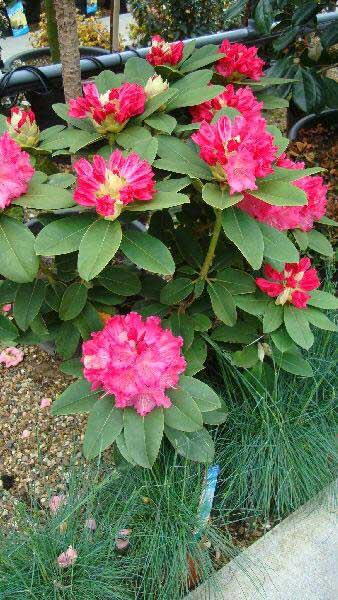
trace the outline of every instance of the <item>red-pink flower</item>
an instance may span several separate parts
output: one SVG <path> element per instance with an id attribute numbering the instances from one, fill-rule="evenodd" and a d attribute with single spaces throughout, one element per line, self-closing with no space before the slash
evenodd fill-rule
<path id="1" fill-rule="evenodd" d="M 322 176 L 305 176 L 293 182 L 293 185 L 301 189 L 306 193 L 307 199 L 307 205 L 301 206 L 274 206 L 266 203 L 256 198 L 249 194 L 245 193 L 243 201 L 238 204 L 238 207 L 260 221 L 280 230 L 284 230 L 298 228 L 304 231 L 308 231 L 312 229 L 314 224 L 314 220 L 318 220 L 323 217 L 326 211 L 327 197 L 327 190 L 328 186 L 324 184 Z M 295 163 L 284 154 L 279 157 L 276 163 L 277 167 L 282 167 L 290 169 L 304 169 L 304 162 Z"/>
<path id="2" fill-rule="evenodd" d="M 31 125 L 31 124 L 35 122 L 35 115 L 33 111 L 29 108 L 26 109 L 19 106 L 15 106 L 10 109 L 10 115 L 7 119 L 7 123 L 9 124 L 19 133 L 22 126 L 27 122 Z"/>
<path id="3" fill-rule="evenodd" d="M 311 262 L 309 258 L 305 257 L 297 263 L 287 263 L 281 273 L 268 264 L 264 268 L 264 275 L 270 279 L 258 278 L 255 280 L 258 287 L 269 296 L 277 298 L 276 304 L 281 304 L 290 303 L 299 308 L 306 308 L 307 303 L 311 296 L 308 292 L 318 288 L 320 284 L 316 268 L 311 268 Z"/>
<path id="4" fill-rule="evenodd" d="M 242 44 L 236 43 L 231 43 L 227 40 L 224 40 L 220 46 L 218 51 L 226 56 L 216 62 L 215 67 L 216 71 L 227 78 L 231 78 L 232 81 L 237 81 L 245 78 L 249 78 L 255 80 L 259 80 L 263 74 L 264 61 L 257 56 L 258 47 L 248 47 Z"/>
<path id="5" fill-rule="evenodd" d="M 74 564 L 78 556 L 78 554 L 76 550 L 70 545 L 67 550 L 59 555 L 57 559 L 57 562 L 60 568 L 65 568 Z"/>
<path id="6" fill-rule="evenodd" d="M 176 386 L 179 380 L 179 375 L 185 370 L 186 362 L 181 353 L 183 342 L 182 338 L 174 336 L 170 330 L 162 328 L 160 318 L 153 316 L 144 319 L 138 313 L 132 312 L 126 315 L 116 315 L 108 320 L 103 330 L 92 334 L 92 339 L 83 343 L 83 353 L 84 375 L 92 384 L 93 389 L 101 388 L 107 393 L 115 396 L 115 406 L 119 408 L 134 407 L 139 414 L 143 416 L 160 406 L 167 408 L 171 406 L 170 398 L 165 394 L 167 389 Z"/>
<path id="7" fill-rule="evenodd" d="M 223 116 L 214 124 L 210 124 L 204 121 L 201 124 L 199 131 L 190 137 L 200 146 L 200 157 L 210 165 L 214 177 L 223 184 L 227 183 L 230 188 L 230 194 L 247 190 L 257 189 L 256 178 L 265 176 L 273 172 L 272 165 L 277 149 L 273 144 L 273 136 L 266 131 L 266 121 L 262 118 L 247 120 L 240 116 L 235 117 L 232 122 L 228 116 Z"/>
<path id="8" fill-rule="evenodd" d="M 10 136 L 18 143 L 22 146 L 36 146 L 39 140 L 40 132 L 36 122 L 34 112 L 29 108 L 29 104 L 27 102 L 27 107 L 23 106 L 15 106 L 11 108 L 9 117 L 7 117 L 7 126 Z"/>
<path id="9" fill-rule="evenodd" d="M 5 313 L 10 312 L 12 307 L 12 305 L 10 304 L 6 304 L 2 306 L 2 311 Z"/>
<path id="10" fill-rule="evenodd" d="M 31 164 L 29 154 L 21 149 L 19 145 L 13 140 L 7 132 L 0 137 L 0 210 L 5 208 L 10 205 L 12 201 L 27 192 L 28 184 L 34 173 L 34 169 Z"/>
<path id="11" fill-rule="evenodd" d="M 115 133 L 121 131 L 131 117 L 141 114 L 144 110 L 146 99 L 146 95 L 142 86 L 135 83 L 125 83 L 121 86 L 110 90 L 100 95 L 95 83 L 87 83 L 83 85 L 83 95 L 85 96 L 70 100 L 70 106 L 69 115 L 78 119 L 90 118 L 97 131 L 103 134 L 108 133 Z"/>
<path id="12" fill-rule="evenodd" d="M 256 98 L 249 87 L 241 87 L 236 90 L 232 84 L 228 84 L 225 88 L 223 92 L 215 98 L 209 101 L 204 102 L 196 106 L 190 107 L 189 110 L 193 122 L 198 122 L 203 121 L 211 122 L 216 112 L 222 108 L 227 107 L 235 108 L 247 119 L 252 119 L 261 115 L 261 111 L 263 104 L 262 102 L 258 102 Z"/>
<path id="13" fill-rule="evenodd" d="M 16 366 L 21 362 L 22 362 L 24 356 L 23 351 L 18 348 L 14 347 L 7 347 L 7 348 L 3 350 L 0 354 L 0 364 L 3 363 L 6 368 L 13 367 L 11 366 Z"/>
<path id="14" fill-rule="evenodd" d="M 107 161 L 99 155 L 94 155 L 92 164 L 85 159 L 80 159 L 73 165 L 78 176 L 76 188 L 74 192 L 74 201 L 81 205 L 95 208 L 96 212 L 102 216 L 112 220 L 118 217 L 124 206 L 135 201 L 150 201 L 153 197 L 155 192 L 153 179 L 154 173 L 150 164 L 146 161 L 141 159 L 137 153 L 133 152 L 124 158 L 120 150 L 115 150 Z"/>
<path id="15" fill-rule="evenodd" d="M 150 50 L 146 57 L 147 61 L 154 66 L 165 65 L 174 65 L 178 63 L 182 60 L 183 55 L 183 51 L 184 45 L 182 41 L 178 41 L 173 43 L 169 43 L 164 40 L 160 35 L 156 35 L 152 37 L 152 42 Z"/>
<path id="16" fill-rule="evenodd" d="M 66 499 L 65 495 L 61 494 L 59 495 L 54 495 L 50 498 L 49 505 L 51 512 L 55 514 L 59 509 L 61 507 L 66 504 Z"/>

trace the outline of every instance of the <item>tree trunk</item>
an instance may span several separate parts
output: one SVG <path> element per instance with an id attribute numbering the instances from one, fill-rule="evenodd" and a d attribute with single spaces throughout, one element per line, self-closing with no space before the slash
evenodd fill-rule
<path id="1" fill-rule="evenodd" d="M 110 51 L 119 51 L 119 26 L 120 4 L 120 0 L 111 0 L 110 26 Z"/>
<path id="2" fill-rule="evenodd" d="M 77 29 L 75 0 L 54 0 L 60 50 L 64 91 L 66 102 L 82 94 L 81 83 L 80 56 Z"/>
<path id="3" fill-rule="evenodd" d="M 58 40 L 58 36 L 56 18 L 53 0 L 45 0 L 44 5 L 46 14 L 47 24 L 47 29 L 48 41 L 51 53 L 51 59 L 53 63 L 60 63 L 60 52 Z"/>

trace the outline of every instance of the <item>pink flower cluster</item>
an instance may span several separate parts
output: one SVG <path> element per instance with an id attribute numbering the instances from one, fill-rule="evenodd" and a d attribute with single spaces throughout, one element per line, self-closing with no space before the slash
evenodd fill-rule
<path id="1" fill-rule="evenodd" d="M 112 220 L 118 217 L 125 205 L 135 201 L 148 201 L 152 199 L 155 192 L 154 185 L 154 173 L 149 163 L 141 159 L 137 153 L 133 152 L 124 158 L 120 150 L 115 150 L 107 161 L 99 155 L 94 155 L 92 164 L 84 158 L 80 159 L 73 165 L 78 177 L 74 197 L 75 202 L 83 206 L 94 207 L 97 213 L 104 217 Z"/>
<path id="2" fill-rule="evenodd" d="M 101 133 L 115 133 L 121 131 L 131 117 L 141 114 L 144 110 L 146 99 L 147 99 L 143 87 L 135 83 L 125 83 L 121 86 L 110 90 L 100 95 L 95 83 L 86 83 L 83 87 L 83 95 L 85 96 L 70 100 L 70 106 L 69 115 L 78 119 L 90 118 L 97 130 Z"/>
<path id="3" fill-rule="evenodd" d="M 227 107 L 235 108 L 247 119 L 252 119 L 260 116 L 263 103 L 257 101 L 253 93 L 249 87 L 241 87 L 236 90 L 232 84 L 228 84 L 225 88 L 223 92 L 215 98 L 209 101 L 204 102 L 199 105 L 190 108 L 189 111 L 192 118 L 192 122 L 198 122 L 202 121 L 211 122 L 216 112 L 222 108 Z"/>
<path id="4" fill-rule="evenodd" d="M 214 124 L 210 124 L 204 121 L 201 124 L 199 131 L 190 137 L 200 146 L 200 157 L 211 166 L 214 177 L 223 184 L 227 183 L 230 188 L 230 194 L 244 191 L 257 189 L 256 179 L 273 172 L 272 165 L 277 149 L 273 144 L 273 136 L 266 131 L 266 121 L 262 118 L 247 120 L 240 116 L 235 117 L 232 122 L 228 116 L 223 116 Z"/>
<path id="5" fill-rule="evenodd" d="M 146 57 L 147 61 L 154 66 L 167 65 L 175 65 L 181 61 L 183 56 L 183 51 L 184 45 L 182 41 L 171 43 L 166 42 L 161 36 L 157 35 L 152 37 L 152 42 L 150 50 Z"/>
<path id="6" fill-rule="evenodd" d="M 304 231 L 310 231 L 313 227 L 314 221 L 323 217 L 326 211 L 327 197 L 327 185 L 324 185 L 322 176 L 305 176 L 293 182 L 293 185 L 301 189 L 306 193 L 308 205 L 300 206 L 274 206 L 266 203 L 256 198 L 249 194 L 245 193 L 244 198 L 238 205 L 238 207 L 260 221 L 280 230 L 284 230 L 298 228 Z M 276 166 L 292 169 L 303 169 L 305 165 L 303 162 L 296 163 L 289 159 L 283 153 L 276 162 Z"/>
<path id="7" fill-rule="evenodd" d="M 311 267 L 311 262 L 309 258 L 305 257 L 297 263 L 286 263 L 282 273 L 276 270 L 268 264 L 264 266 L 264 275 L 270 279 L 258 278 L 255 280 L 258 287 L 270 297 L 277 297 L 276 304 L 284 305 L 286 303 L 291 303 L 296 307 L 301 309 L 306 308 L 307 303 L 311 296 L 308 292 L 318 288 L 320 283 L 316 269 Z"/>
<path id="8" fill-rule="evenodd" d="M 216 62 L 215 67 L 216 71 L 225 77 L 230 78 L 234 81 L 244 78 L 249 78 L 255 80 L 259 80 L 263 75 L 263 71 L 264 61 L 257 56 L 258 47 L 248 47 L 242 44 L 236 43 L 231 43 L 227 40 L 224 40 L 220 46 L 218 52 L 227 55 Z"/>
<path id="9" fill-rule="evenodd" d="M 70 545 L 67 550 L 59 555 L 57 559 L 57 562 L 60 568 L 66 568 L 73 565 L 77 559 L 78 555 L 77 551 Z"/>
<path id="10" fill-rule="evenodd" d="M 116 315 L 109 319 L 103 330 L 92 334 L 92 339 L 83 343 L 83 353 L 84 375 L 92 384 L 93 389 L 102 388 L 106 393 L 115 395 L 115 406 L 119 408 L 133 407 L 140 415 L 144 416 L 155 408 L 161 406 L 167 408 L 171 406 L 171 401 L 165 394 L 166 389 L 174 387 L 178 384 L 180 374 L 185 370 L 186 362 L 181 353 L 183 342 L 182 337 L 177 337 L 168 329 L 163 329 L 159 318 L 154 316 L 149 317 L 144 320 L 138 313 L 132 312 L 124 316 Z"/>
<path id="11" fill-rule="evenodd" d="M 31 164 L 29 154 L 21 149 L 19 145 L 13 140 L 7 132 L 0 137 L 0 210 L 5 208 L 10 205 L 12 201 L 27 192 L 28 184 L 34 173 L 34 169 Z"/>
<path id="12" fill-rule="evenodd" d="M 26 109 L 19 106 L 15 106 L 10 109 L 10 115 L 7 119 L 7 123 L 11 125 L 18 134 L 23 126 L 27 121 L 30 125 L 35 123 L 35 115 L 33 111 L 29 108 Z"/>

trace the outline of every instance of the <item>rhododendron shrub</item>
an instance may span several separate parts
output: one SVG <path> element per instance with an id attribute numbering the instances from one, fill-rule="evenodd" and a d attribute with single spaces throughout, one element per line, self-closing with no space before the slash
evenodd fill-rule
<path id="1" fill-rule="evenodd" d="M 313 374 L 303 353 L 313 344 L 313 328 L 336 329 L 323 310 L 338 306 L 334 297 L 321 288 L 321 257 L 332 261 L 333 249 L 324 232 L 335 223 L 325 217 L 326 189 L 319 167 L 307 168 L 288 159 L 287 140 L 275 126 L 268 126 L 261 110 L 281 106 L 279 98 L 256 91 L 282 82 L 264 76 L 256 50 L 223 42 L 221 49 L 211 44 L 195 50 L 194 42 L 175 46 L 156 39 L 149 51 L 149 60 L 133 57 L 127 60 L 122 73 L 104 71 L 84 86 L 84 96 L 53 107 L 65 123 L 42 131 L 32 160 L 6 132 L 0 140 L 1 163 L 0 220 L 0 307 L 10 305 L 10 311 L 0 311 L 0 339 L 3 349 L 50 341 L 63 359 L 61 370 L 78 377 L 52 404 L 52 414 L 89 413 L 82 451 L 90 459 L 112 445 L 117 457 L 149 469 L 154 464 L 164 438 L 184 457 L 205 462 L 213 460 L 213 443 L 207 425 L 220 425 L 226 418 L 223 403 L 206 383 L 216 341 L 223 346 L 234 367 L 252 369 L 264 381 L 266 372 L 274 366 L 305 377 Z M 24 224 L 32 208 L 37 216 L 31 229 Z M 12 357 L 3 356 L 1 371 Z M 42 171 L 45 164 L 53 165 L 46 174 Z M 68 163 L 57 168 L 65 155 Z"/>

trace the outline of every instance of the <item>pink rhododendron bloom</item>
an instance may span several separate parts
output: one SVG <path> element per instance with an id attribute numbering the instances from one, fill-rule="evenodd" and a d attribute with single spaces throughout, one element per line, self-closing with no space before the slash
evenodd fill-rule
<path id="1" fill-rule="evenodd" d="M 232 43 L 224 39 L 219 48 L 218 52 L 226 55 L 215 63 L 215 67 L 216 71 L 225 77 L 230 78 L 235 82 L 244 78 L 249 78 L 255 80 L 259 80 L 263 75 L 263 71 L 264 61 L 257 56 L 258 47 L 248 47 L 239 43 Z"/>
<path id="2" fill-rule="evenodd" d="M 15 106 L 11 108 L 10 115 L 7 119 L 7 126 L 10 136 L 22 146 L 36 146 L 39 141 L 40 132 L 36 122 L 34 113 L 30 108 L 30 106 L 27 102 L 27 107 L 23 106 Z"/>
<path id="3" fill-rule="evenodd" d="M 276 270 L 268 264 L 264 266 L 264 275 L 270 279 L 258 278 L 255 280 L 258 287 L 270 297 L 276 297 L 276 304 L 281 304 L 290 303 L 299 308 L 306 308 L 307 303 L 311 296 L 308 292 L 318 288 L 320 284 L 316 268 L 311 268 L 311 262 L 309 258 L 305 257 L 297 263 L 286 263 L 282 273 Z"/>
<path id="4" fill-rule="evenodd" d="M 150 50 L 146 57 L 147 61 L 154 66 L 165 65 L 175 65 L 181 61 L 183 56 L 183 51 L 184 45 L 182 41 L 178 41 L 173 43 L 169 43 L 164 40 L 161 36 L 157 35 L 152 37 L 152 42 Z"/>
<path id="5" fill-rule="evenodd" d="M 137 153 L 133 152 L 124 157 L 120 150 L 115 150 L 107 161 L 99 155 L 94 155 L 92 163 L 82 158 L 73 165 L 78 176 L 76 188 L 74 192 L 74 201 L 81 205 L 95 208 L 96 212 L 106 218 L 113 220 L 117 218 L 125 205 L 137 201 L 150 201 L 153 197 L 155 192 L 153 179 L 154 173 L 150 164 L 145 160 L 141 159 Z"/>
<path id="6" fill-rule="evenodd" d="M 298 228 L 304 231 L 308 231 L 313 228 L 314 220 L 318 220 L 323 217 L 326 211 L 328 186 L 324 184 L 322 176 L 305 176 L 291 183 L 301 189 L 306 193 L 307 199 L 307 205 L 301 206 L 274 206 L 266 203 L 256 198 L 249 194 L 245 193 L 244 198 L 238 205 L 238 207 L 260 221 L 280 230 L 284 230 Z M 277 159 L 276 166 L 292 169 L 304 169 L 304 162 L 295 163 L 283 154 Z"/>
<path id="7" fill-rule="evenodd" d="M 7 123 L 13 127 L 18 134 L 22 126 L 28 122 L 31 126 L 35 121 L 35 114 L 30 108 L 26 108 L 18 106 L 15 106 L 10 109 L 10 115 L 7 119 Z"/>
<path id="8" fill-rule="evenodd" d="M 10 205 L 11 201 L 26 193 L 28 188 L 28 184 L 34 173 L 34 169 L 31 164 L 29 154 L 21 149 L 19 145 L 13 140 L 7 132 L 0 136 L 0 211 Z"/>
<path id="9" fill-rule="evenodd" d="M 203 121 L 211 122 L 216 112 L 225 107 L 229 107 L 237 109 L 246 119 L 252 119 L 261 116 L 261 111 L 263 103 L 258 101 L 249 87 L 243 87 L 236 90 L 232 84 L 228 84 L 225 88 L 223 92 L 214 99 L 204 102 L 196 106 L 190 107 L 189 110 L 193 122 L 198 122 Z"/>
<path id="10" fill-rule="evenodd" d="M 10 304 L 6 304 L 2 306 L 2 310 L 4 313 L 9 312 L 11 311 L 12 305 Z"/>
<path id="11" fill-rule="evenodd" d="M 130 118 L 143 113 L 146 100 L 146 95 L 142 86 L 135 83 L 125 83 L 121 86 L 110 90 L 103 94 L 100 94 L 95 84 L 90 82 L 83 85 L 83 95 L 85 96 L 70 100 L 70 106 L 69 115 L 76 118 L 90 118 L 97 131 L 102 134 L 119 132 L 123 129 Z"/>
<path id="12" fill-rule="evenodd" d="M 68 567 L 74 564 L 78 556 L 77 551 L 70 545 L 66 551 L 60 554 L 57 560 L 59 567 L 64 568 Z"/>
<path id="13" fill-rule="evenodd" d="M 5 367 L 8 368 L 13 366 L 17 366 L 23 359 L 24 356 L 23 351 L 15 347 L 8 347 L 0 353 L 0 364 L 4 363 Z"/>
<path id="14" fill-rule="evenodd" d="M 183 342 L 182 338 L 174 336 L 170 329 L 162 329 L 160 319 L 153 315 L 144 320 L 137 312 L 132 312 L 126 315 L 116 315 L 108 320 L 103 330 L 92 334 L 92 339 L 83 343 L 83 353 L 84 375 L 92 384 L 92 389 L 102 388 L 105 392 L 115 396 L 115 404 L 116 408 L 134 407 L 137 412 L 143 416 L 159 406 L 167 408 L 171 406 L 170 398 L 164 394 L 168 388 L 172 388 L 178 384 L 180 374 L 185 370 L 186 362 L 181 353 Z"/>
<path id="15" fill-rule="evenodd" d="M 240 116 L 235 117 L 232 122 L 228 116 L 223 116 L 214 125 L 203 121 L 198 132 L 190 136 L 200 147 L 200 157 L 211 166 L 211 170 L 215 178 L 223 184 L 229 184 L 231 194 L 250 189 L 257 189 L 256 178 L 265 176 L 273 172 L 272 165 L 277 149 L 273 144 L 273 136 L 266 131 L 266 121 L 262 118 L 247 120 Z"/>
<path id="16" fill-rule="evenodd" d="M 65 504 L 66 504 L 66 500 L 65 495 L 61 494 L 59 495 L 54 495 L 50 498 L 49 505 L 50 511 L 55 514 L 59 509 L 59 508 Z"/>

